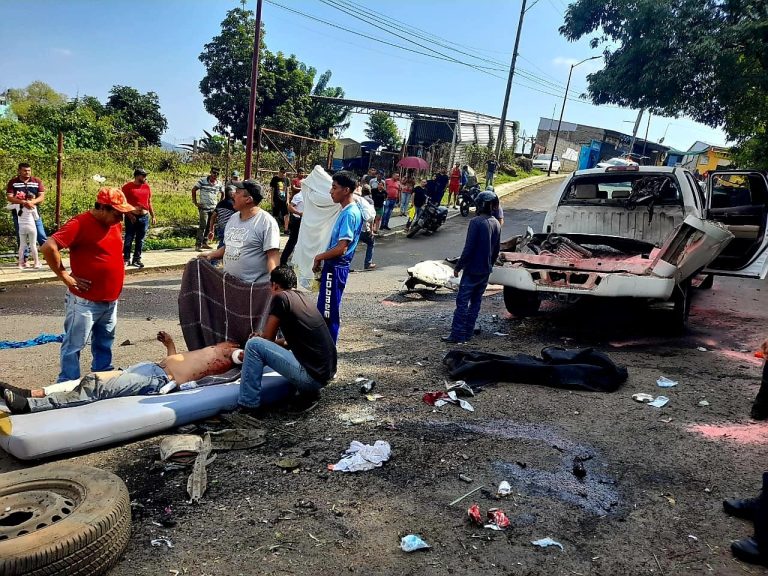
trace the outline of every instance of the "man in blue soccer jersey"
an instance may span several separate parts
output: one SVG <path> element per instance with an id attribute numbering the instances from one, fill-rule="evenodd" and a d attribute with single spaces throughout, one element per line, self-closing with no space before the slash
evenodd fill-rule
<path id="1" fill-rule="evenodd" d="M 313 268 L 315 272 L 322 270 L 320 278 L 320 287 L 318 299 L 318 308 L 328 327 L 335 343 L 337 341 L 340 324 L 341 300 L 349 273 L 350 264 L 356 248 L 363 225 L 362 213 L 353 198 L 353 193 L 356 187 L 356 178 L 352 173 L 342 171 L 335 174 L 332 178 L 331 194 L 333 201 L 341 206 L 341 210 L 334 225 L 327 250 L 314 257 Z"/>

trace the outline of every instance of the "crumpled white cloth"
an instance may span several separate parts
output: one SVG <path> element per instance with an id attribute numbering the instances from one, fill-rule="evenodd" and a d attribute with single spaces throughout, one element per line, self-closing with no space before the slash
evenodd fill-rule
<path id="1" fill-rule="evenodd" d="M 333 227 L 341 207 L 333 201 L 330 194 L 332 179 L 321 166 L 316 165 L 312 171 L 301 183 L 301 187 L 304 204 L 304 211 L 302 217 L 302 222 L 295 249 L 292 256 L 292 264 L 296 267 L 299 285 L 306 289 L 312 289 L 314 278 L 312 267 L 315 256 L 327 249 Z"/>
<path id="2" fill-rule="evenodd" d="M 344 454 L 348 454 L 332 467 L 332 471 L 354 472 L 371 470 L 376 467 L 381 467 L 384 462 L 389 460 L 391 453 L 391 447 L 389 443 L 378 439 L 373 446 L 356 441 L 351 442 L 350 446 Z"/>

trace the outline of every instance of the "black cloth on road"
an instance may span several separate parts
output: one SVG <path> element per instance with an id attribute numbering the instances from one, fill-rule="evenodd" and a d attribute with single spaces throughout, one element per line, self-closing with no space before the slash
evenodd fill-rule
<path id="1" fill-rule="evenodd" d="M 542 349 L 541 358 L 523 354 L 508 356 L 497 354 L 459 350 L 450 350 L 443 359 L 452 380 L 463 380 L 472 385 L 483 385 L 495 382 L 511 382 L 541 385 L 569 389 L 600 392 L 615 392 L 628 377 L 627 369 L 623 366 L 616 365 L 607 355 L 591 348 L 569 350 L 553 346 Z"/>

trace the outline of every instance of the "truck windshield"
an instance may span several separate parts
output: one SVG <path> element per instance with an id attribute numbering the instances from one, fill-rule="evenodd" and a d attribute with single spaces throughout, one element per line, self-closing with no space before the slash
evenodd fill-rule
<path id="1" fill-rule="evenodd" d="M 646 203 L 651 202 L 656 205 L 682 205 L 682 196 L 674 177 L 662 174 L 654 175 L 635 173 L 622 172 L 611 174 L 601 174 L 574 178 L 566 189 L 560 202 L 561 205 L 617 205 L 626 206 L 638 203 Z"/>

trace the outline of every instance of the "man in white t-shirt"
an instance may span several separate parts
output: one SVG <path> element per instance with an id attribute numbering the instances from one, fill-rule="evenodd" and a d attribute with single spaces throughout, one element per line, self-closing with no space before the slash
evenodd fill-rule
<path id="1" fill-rule="evenodd" d="M 287 265 L 297 243 L 301 224 L 301 220 L 304 210 L 303 194 L 301 190 L 301 180 L 303 180 L 303 171 L 299 167 L 297 176 L 291 183 L 292 196 L 287 206 L 289 214 L 289 238 L 280 257 L 280 265 Z"/>
<path id="2" fill-rule="evenodd" d="M 210 260 L 223 259 L 224 272 L 236 276 L 245 282 L 254 283 L 268 282 L 271 271 L 278 265 L 280 236 L 278 224 L 272 216 L 257 206 L 263 198 L 261 186 L 255 180 L 246 180 L 233 183 L 235 190 L 233 201 L 234 208 L 238 213 L 230 218 L 224 230 L 224 246 L 211 252 L 203 253 L 198 257 Z"/>

